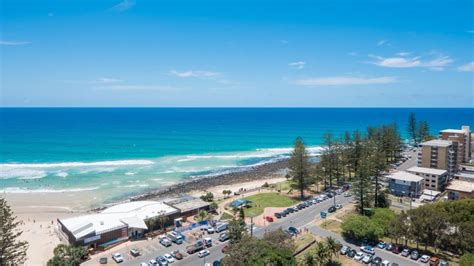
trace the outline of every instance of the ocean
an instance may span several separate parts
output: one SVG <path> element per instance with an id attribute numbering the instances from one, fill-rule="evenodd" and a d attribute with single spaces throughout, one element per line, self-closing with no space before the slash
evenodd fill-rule
<path id="1" fill-rule="evenodd" d="M 445 128 L 459 128 L 463 125 L 474 125 L 474 109 L 413 109 L 391 108 L 0 108 L 0 193 L 57 193 L 85 191 L 95 191 L 101 194 L 104 203 L 189 179 L 215 175 L 231 171 L 241 171 L 250 167 L 288 157 L 294 139 L 298 136 L 302 137 L 313 155 L 317 155 L 323 142 L 323 135 L 328 132 L 341 136 L 347 130 L 364 129 L 370 125 L 375 126 L 387 123 L 396 123 L 401 133 L 406 137 L 406 124 L 409 112 L 415 112 L 417 120 L 428 120 L 432 135 Z"/>

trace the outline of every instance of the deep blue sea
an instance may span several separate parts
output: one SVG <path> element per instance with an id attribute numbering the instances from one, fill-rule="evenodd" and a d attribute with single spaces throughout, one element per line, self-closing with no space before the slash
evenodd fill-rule
<path id="1" fill-rule="evenodd" d="M 302 136 L 313 154 L 317 154 L 326 132 L 341 136 L 345 130 L 363 129 L 370 125 L 376 126 L 386 123 L 396 123 L 404 136 L 409 112 L 414 111 L 418 120 L 428 120 L 433 135 L 443 128 L 459 128 L 464 124 L 474 126 L 474 109 L 435 109 L 323 108 L 293 109 L 283 108 L 120 108 L 0 108 L 0 193 L 51 193 L 87 190 L 101 191 L 107 199 L 129 195 L 187 179 L 229 171 L 236 171 L 288 156 L 292 143 L 297 136 Z"/>

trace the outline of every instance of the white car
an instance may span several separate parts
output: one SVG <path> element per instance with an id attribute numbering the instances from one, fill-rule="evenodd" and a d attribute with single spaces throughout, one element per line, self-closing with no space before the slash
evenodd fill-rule
<path id="1" fill-rule="evenodd" d="M 144 262 L 140 263 L 140 266 L 149 266 L 149 264 Z"/>
<path id="2" fill-rule="evenodd" d="M 426 263 L 430 260 L 430 256 L 426 255 L 422 255 L 420 261 L 424 263 Z"/>
<path id="3" fill-rule="evenodd" d="M 114 253 L 113 255 L 112 253 L 112 258 L 116 263 L 120 263 L 124 261 L 122 255 L 119 253 Z"/>
<path id="4" fill-rule="evenodd" d="M 359 253 L 358 251 L 354 257 L 354 260 L 358 261 L 362 259 L 364 257 L 364 253 L 359 251 Z"/>
<path id="5" fill-rule="evenodd" d="M 390 264 L 391 263 L 387 260 L 383 260 L 385 261 L 382 261 L 382 266 L 389 266 Z"/>
<path id="6" fill-rule="evenodd" d="M 154 259 L 153 259 L 149 261 L 148 265 L 150 266 L 157 265 L 158 264 L 156 260 Z"/>
<path id="7" fill-rule="evenodd" d="M 215 233 L 215 229 L 213 227 L 209 226 L 208 228 L 207 226 L 207 232 L 208 234 L 212 234 Z"/>
<path id="8" fill-rule="evenodd" d="M 367 254 L 367 255 L 364 256 L 362 260 L 363 263 L 368 264 L 370 263 L 372 259 L 372 255 Z"/>
<path id="9" fill-rule="evenodd" d="M 167 263 L 172 263 L 176 260 L 169 254 L 164 254 L 163 257 L 169 262 Z"/>
<path id="10" fill-rule="evenodd" d="M 203 251 L 199 251 L 198 255 L 200 259 L 201 258 L 202 258 L 209 255 L 211 253 L 207 250 L 201 250 Z"/>

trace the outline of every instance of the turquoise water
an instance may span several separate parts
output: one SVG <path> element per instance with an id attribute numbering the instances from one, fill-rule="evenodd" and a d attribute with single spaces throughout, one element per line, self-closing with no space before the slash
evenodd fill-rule
<path id="1" fill-rule="evenodd" d="M 251 108 L 247 109 L 217 108 L 204 109 L 186 108 L 94 108 L 90 109 L 72 108 L 0 108 L 0 191 L 8 193 L 31 193 L 35 192 L 50 193 L 85 190 L 102 192 L 109 199 L 137 193 L 187 179 L 230 171 L 237 171 L 256 165 L 287 157 L 294 138 L 300 135 L 311 148 L 311 152 L 317 155 L 324 134 L 329 131 L 338 136 L 346 130 L 363 129 L 369 125 L 379 125 L 385 123 L 396 123 L 404 135 L 409 111 L 415 112 L 418 119 L 428 120 L 433 134 L 444 128 L 460 128 L 462 124 L 474 125 L 474 109 L 362 109 L 352 108 L 295 109 L 275 108 L 265 109 Z"/>

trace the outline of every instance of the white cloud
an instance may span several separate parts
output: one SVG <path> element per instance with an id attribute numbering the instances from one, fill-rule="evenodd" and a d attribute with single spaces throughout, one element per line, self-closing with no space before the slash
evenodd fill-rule
<path id="1" fill-rule="evenodd" d="M 412 53 L 410 52 L 400 52 L 396 54 L 399 56 L 404 57 L 411 55 L 410 54 Z"/>
<path id="2" fill-rule="evenodd" d="M 122 80 L 114 78 L 103 77 L 101 78 L 96 79 L 98 80 L 93 81 L 93 83 L 106 84 L 117 83 L 122 82 Z"/>
<path id="3" fill-rule="evenodd" d="M 338 86 L 361 85 L 384 84 L 394 83 L 398 82 L 397 78 L 389 76 L 375 77 L 370 78 L 364 77 L 339 76 L 338 76 L 330 77 L 313 78 L 296 80 L 296 85 L 307 86 Z"/>
<path id="4" fill-rule="evenodd" d="M 12 46 L 25 45 L 30 44 L 30 42 L 24 41 L 6 41 L 0 40 L 0 45 Z"/>
<path id="5" fill-rule="evenodd" d="M 169 86 L 153 85 L 128 84 L 115 84 L 113 85 L 106 85 L 94 87 L 97 89 L 102 90 L 125 91 L 176 91 L 181 89 L 179 88 Z"/>
<path id="6" fill-rule="evenodd" d="M 292 62 L 288 64 L 291 67 L 297 69 L 303 69 L 305 66 L 306 62 L 302 61 L 298 61 L 296 62 Z"/>
<path id="7" fill-rule="evenodd" d="M 122 12 L 127 10 L 131 8 L 135 5 L 135 1 L 133 0 L 123 0 L 123 1 L 114 6 L 113 9 L 117 11 Z"/>
<path id="8" fill-rule="evenodd" d="M 419 56 L 412 57 L 408 57 L 409 54 L 403 53 L 404 54 L 399 53 L 397 57 L 390 57 L 386 58 L 378 56 L 370 56 L 377 60 L 371 63 L 382 67 L 395 68 L 414 68 L 416 67 L 429 68 L 433 70 L 443 70 L 445 66 L 455 61 L 448 56 L 439 55 L 436 57 L 428 60 L 424 60 Z"/>
<path id="9" fill-rule="evenodd" d="M 462 72 L 474 72 L 474 61 L 469 63 L 468 63 L 464 65 L 458 67 L 458 70 Z"/>
<path id="10" fill-rule="evenodd" d="M 176 76 L 182 78 L 214 78 L 220 76 L 221 74 L 217 72 L 205 71 L 191 71 L 193 70 L 186 71 L 181 71 L 183 72 L 172 70 L 168 73 L 171 75 Z"/>

